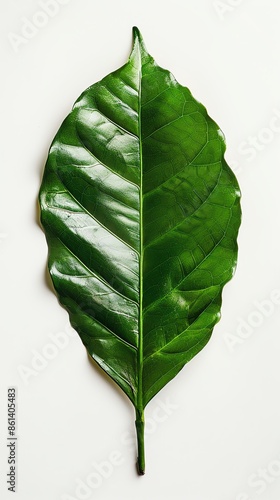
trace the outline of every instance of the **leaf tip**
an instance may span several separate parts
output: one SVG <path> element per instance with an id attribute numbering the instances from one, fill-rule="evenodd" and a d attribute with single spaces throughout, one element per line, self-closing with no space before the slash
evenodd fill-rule
<path id="1" fill-rule="evenodd" d="M 147 52 L 142 35 L 138 27 L 134 26 L 133 27 L 132 29 L 133 33 L 133 43 L 134 47 L 133 48 L 137 45 L 139 46 L 140 51 L 145 53 Z"/>
<path id="2" fill-rule="evenodd" d="M 134 26 L 133 27 L 132 29 L 133 33 L 133 37 L 134 41 L 137 39 L 142 40 L 142 36 L 138 27 Z"/>

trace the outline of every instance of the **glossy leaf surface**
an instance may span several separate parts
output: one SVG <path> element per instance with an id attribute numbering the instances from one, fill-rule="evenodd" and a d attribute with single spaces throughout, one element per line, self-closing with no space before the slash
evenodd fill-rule
<path id="1" fill-rule="evenodd" d="M 90 355 L 124 391 L 136 407 L 138 428 L 143 427 L 143 409 L 153 396 L 180 371 L 183 366 L 205 346 L 220 315 L 222 287 L 232 276 L 236 265 L 237 249 L 236 239 L 240 222 L 239 187 L 224 158 L 225 145 L 223 135 L 201 104 L 195 100 L 188 89 L 180 85 L 168 71 L 159 67 L 145 49 L 140 33 L 134 27 L 134 46 L 127 64 L 90 87 L 79 98 L 58 132 L 51 146 L 40 193 L 41 217 L 49 245 L 49 270 L 61 304 L 68 310 L 72 324 L 78 332 Z"/>

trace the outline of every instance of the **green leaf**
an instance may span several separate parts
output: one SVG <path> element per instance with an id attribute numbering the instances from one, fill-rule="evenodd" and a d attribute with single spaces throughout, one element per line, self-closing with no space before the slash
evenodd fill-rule
<path id="1" fill-rule="evenodd" d="M 138 437 L 138 465 L 140 473 L 144 473 L 144 409 L 148 402 L 206 345 L 220 316 L 222 288 L 232 278 L 238 253 L 236 240 L 241 217 L 239 186 L 224 158 L 225 144 L 222 132 L 200 103 L 195 100 L 188 89 L 180 85 L 168 71 L 159 67 L 147 52 L 138 29 L 134 28 L 134 43 L 132 52 L 126 64 L 86 90 L 75 103 L 73 109 L 61 126 L 51 146 L 40 192 L 41 218 L 49 246 L 49 270 L 60 302 L 68 310 L 72 324 L 79 334 L 90 355 L 129 397 L 136 409 L 136 425 Z"/>

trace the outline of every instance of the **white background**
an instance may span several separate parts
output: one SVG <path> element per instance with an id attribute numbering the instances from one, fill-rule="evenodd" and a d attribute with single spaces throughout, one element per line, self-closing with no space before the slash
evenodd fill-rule
<path id="1" fill-rule="evenodd" d="M 280 370 L 280 305 L 276 290 L 280 290 L 279 184 L 280 180 L 280 77 L 279 60 L 280 38 L 280 3 L 276 0 L 195 0 L 143 0 L 63 1 L 53 16 L 43 15 L 40 0 L 1 0 L 1 198 L 0 252 L 1 260 L 0 438 L 0 498 L 6 500 L 14 497 L 7 490 L 7 424 L 6 395 L 8 386 L 15 385 L 18 391 L 18 500 L 76 500 L 83 499 L 141 500 L 280 500 L 280 403 L 279 392 Z M 239 258 L 236 276 L 225 288 L 222 317 L 207 346 L 147 407 L 146 476 L 138 477 L 135 472 L 135 449 L 126 433 L 134 433 L 134 413 L 131 405 L 114 384 L 90 363 L 78 335 L 70 331 L 67 313 L 61 308 L 47 283 L 46 264 L 47 249 L 44 235 L 38 224 L 37 195 L 48 148 L 55 133 L 76 99 L 84 89 L 124 63 L 131 49 L 131 29 L 134 24 L 140 28 L 149 51 L 160 65 L 171 70 L 179 81 L 190 88 L 195 97 L 203 103 L 225 133 L 227 140 L 227 159 L 236 172 L 242 191 L 243 221 L 239 237 Z M 95 468 L 102 462 L 111 460 L 113 451 L 119 452 L 119 465 L 107 466 L 107 477 L 102 478 Z M 91 488 L 78 491 L 77 485 L 91 480 Z M 65 346 L 54 347 L 58 337 Z"/>

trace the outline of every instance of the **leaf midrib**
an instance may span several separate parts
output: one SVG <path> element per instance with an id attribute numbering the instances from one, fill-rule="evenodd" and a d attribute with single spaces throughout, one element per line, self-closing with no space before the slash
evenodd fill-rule
<path id="1" fill-rule="evenodd" d="M 138 377 L 137 400 L 137 408 L 141 413 L 143 410 L 143 256 L 143 250 L 144 246 L 143 237 L 143 161 L 142 138 L 142 129 L 141 122 L 142 116 L 141 112 L 142 82 L 142 55 L 141 53 L 142 49 L 139 38 L 137 36 L 137 44 L 139 68 L 139 74 L 138 107 L 138 124 L 139 146 L 140 174 L 140 207 L 139 205 L 140 212 L 140 246 L 139 269 L 139 335 L 138 358 Z"/>

